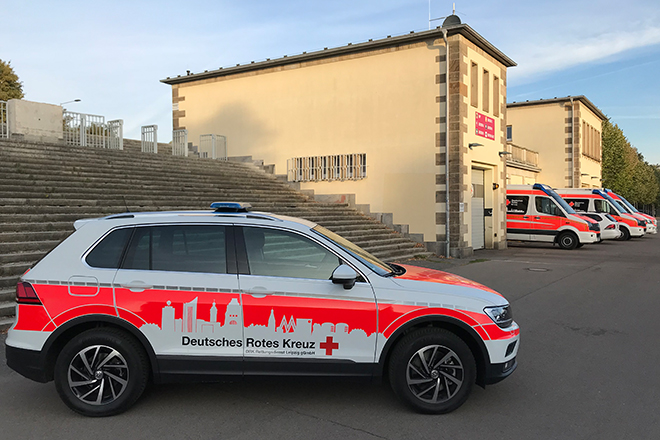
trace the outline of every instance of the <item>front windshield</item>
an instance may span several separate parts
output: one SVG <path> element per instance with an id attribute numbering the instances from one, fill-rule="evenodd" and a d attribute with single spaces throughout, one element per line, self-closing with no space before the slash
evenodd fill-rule
<path id="1" fill-rule="evenodd" d="M 610 202 L 615 209 L 619 211 L 619 213 L 627 213 L 627 210 L 622 207 L 621 204 L 617 203 L 612 197 L 607 194 L 602 193 L 604 194 L 601 194 L 604 198 Z"/>
<path id="2" fill-rule="evenodd" d="M 383 276 L 392 274 L 393 272 L 391 267 L 355 244 L 333 232 L 317 224 L 312 230 L 328 239 L 352 255 L 366 265 L 377 274 Z"/>
<path id="3" fill-rule="evenodd" d="M 620 200 L 619 203 L 626 206 L 630 212 L 635 213 L 639 212 L 634 206 L 627 201 L 624 197 L 620 196 L 619 195 Z"/>
<path id="4" fill-rule="evenodd" d="M 576 214 L 576 211 L 560 196 L 554 191 L 550 189 L 545 189 L 547 190 L 545 192 L 549 195 L 565 210 L 567 214 Z"/>

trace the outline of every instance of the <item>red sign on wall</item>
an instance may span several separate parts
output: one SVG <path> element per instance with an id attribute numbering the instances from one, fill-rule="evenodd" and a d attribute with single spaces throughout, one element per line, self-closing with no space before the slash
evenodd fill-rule
<path id="1" fill-rule="evenodd" d="M 495 120 L 483 114 L 476 112 L 475 115 L 475 134 L 482 137 L 492 140 L 495 140 Z"/>

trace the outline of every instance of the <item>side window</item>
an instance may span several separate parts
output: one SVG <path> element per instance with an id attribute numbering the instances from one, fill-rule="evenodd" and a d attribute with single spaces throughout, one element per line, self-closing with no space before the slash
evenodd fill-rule
<path id="1" fill-rule="evenodd" d="M 612 215 L 619 215 L 619 213 L 617 211 L 610 203 L 606 202 L 606 204 L 609 209 L 609 211 L 605 211 L 608 213 Z"/>
<path id="2" fill-rule="evenodd" d="M 211 273 L 227 273 L 226 262 L 225 228 L 221 226 L 209 225 L 174 225 L 169 226 L 138 227 L 128 248 L 122 268 L 127 269 Z"/>
<path id="3" fill-rule="evenodd" d="M 339 258 L 321 246 L 304 237 L 290 232 L 264 228 L 246 227 L 243 229 L 247 254 L 251 275 L 329 280 L 334 270 L 340 263 Z"/>
<path id="4" fill-rule="evenodd" d="M 526 214 L 529 202 L 529 196 L 520 196 L 514 195 L 512 196 L 507 196 L 506 205 L 507 210 L 507 214 Z"/>
<path id="5" fill-rule="evenodd" d="M 589 199 L 571 199 L 565 198 L 565 201 L 576 211 L 588 212 Z"/>
<path id="6" fill-rule="evenodd" d="M 602 199 L 595 199 L 594 202 L 594 207 L 596 211 L 596 212 L 603 213 L 611 213 L 609 204 L 604 200 Z"/>
<path id="7" fill-rule="evenodd" d="M 118 269 L 121 258 L 133 228 L 124 228 L 115 230 L 102 239 L 87 256 L 85 260 L 89 266 L 97 268 L 105 268 Z"/>
<path id="8" fill-rule="evenodd" d="M 535 204 L 537 212 L 550 215 L 559 216 L 564 216 L 563 212 L 560 209 L 553 200 L 547 197 L 537 196 L 535 200 Z"/>

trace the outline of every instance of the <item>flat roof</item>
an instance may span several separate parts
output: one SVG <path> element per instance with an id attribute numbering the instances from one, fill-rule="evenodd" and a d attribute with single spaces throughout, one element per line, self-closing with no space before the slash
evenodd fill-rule
<path id="1" fill-rule="evenodd" d="M 605 121 L 609 118 L 597 108 L 586 96 L 582 95 L 578 95 L 576 96 L 570 96 L 557 98 L 557 97 L 550 99 L 542 99 L 529 101 L 529 100 L 522 102 L 515 102 L 507 103 L 507 108 L 511 108 L 528 106 L 537 105 L 557 103 L 570 102 L 571 99 L 580 101 L 583 103 L 594 113 L 602 120 Z"/>
<path id="2" fill-rule="evenodd" d="M 516 63 L 466 24 L 455 24 L 420 32 L 413 31 L 408 34 L 397 36 L 387 36 L 386 38 L 359 43 L 349 43 L 348 45 L 330 49 L 326 48 L 322 50 L 284 57 L 246 64 L 236 66 L 198 73 L 189 73 L 160 80 L 161 82 L 171 85 L 224 76 L 309 61 L 339 56 L 423 41 L 432 38 L 441 38 L 443 28 L 447 31 L 448 36 L 459 34 L 471 41 L 506 67 L 514 67 Z"/>

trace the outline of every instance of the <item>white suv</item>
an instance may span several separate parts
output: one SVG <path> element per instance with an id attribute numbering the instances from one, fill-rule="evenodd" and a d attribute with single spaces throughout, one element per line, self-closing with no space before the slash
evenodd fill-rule
<path id="1" fill-rule="evenodd" d="M 512 318 L 508 301 L 498 293 L 482 285 L 451 274 L 423 268 L 384 263 L 347 240 L 309 221 L 271 214 L 248 212 L 244 204 L 214 203 L 215 211 L 132 213 L 75 221 L 75 232 L 20 278 L 17 288 L 17 320 L 6 339 L 7 365 L 28 378 L 44 383 L 54 379 L 59 395 L 71 409 L 88 416 L 105 416 L 123 412 L 140 397 L 148 381 L 212 380 L 227 376 L 281 375 L 388 377 L 397 396 L 420 412 L 445 413 L 458 408 L 467 398 L 474 382 L 482 386 L 500 381 L 515 370 L 520 330 Z"/>

